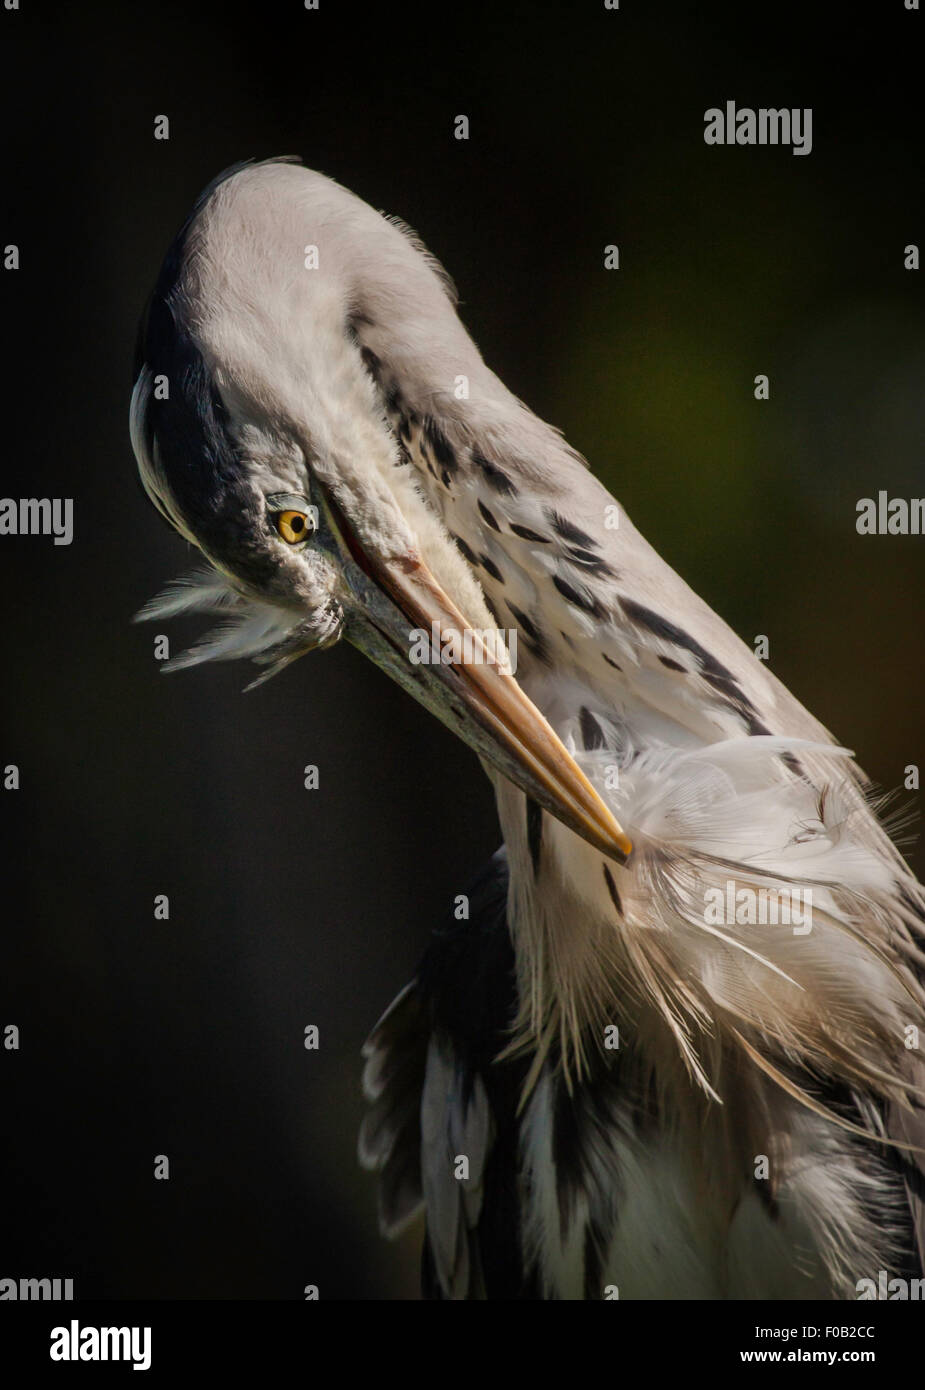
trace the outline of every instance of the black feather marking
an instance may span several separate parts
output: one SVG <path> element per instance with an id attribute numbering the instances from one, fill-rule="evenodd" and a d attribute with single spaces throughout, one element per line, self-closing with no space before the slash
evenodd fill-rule
<path id="1" fill-rule="evenodd" d="M 624 611 L 630 619 L 659 637 L 691 652 L 697 659 L 703 679 L 721 694 L 732 709 L 740 716 L 750 736 L 766 735 L 771 732 L 759 717 L 758 712 L 731 672 L 690 635 L 653 611 L 623 596 L 620 601 Z"/>
<path id="2" fill-rule="evenodd" d="M 592 537 L 570 522 L 552 509 L 547 509 L 546 514 L 558 536 L 570 544 L 581 547 L 598 547 L 598 542 Z"/>
<path id="3" fill-rule="evenodd" d="M 593 596 L 585 594 L 574 588 L 558 575 L 553 575 L 553 583 L 558 590 L 570 603 L 597 618 L 603 618 L 604 610 Z"/>
<path id="4" fill-rule="evenodd" d="M 684 672 L 686 669 L 683 664 L 669 657 L 659 654 L 659 661 L 666 667 L 673 670 Z"/>
<path id="5" fill-rule="evenodd" d="M 622 667 L 609 656 L 605 653 L 601 653 L 605 662 L 618 671 L 622 671 Z"/>
<path id="6" fill-rule="evenodd" d="M 535 655 L 541 660 L 548 661 L 548 648 L 546 640 L 541 629 L 530 617 L 508 600 L 506 600 L 507 606 Z"/>
<path id="7" fill-rule="evenodd" d="M 530 617 L 508 600 L 507 605 L 515 620 L 523 630 L 525 635 L 532 641 L 539 644 L 544 641 L 542 633 Z"/>
<path id="8" fill-rule="evenodd" d="M 705 669 L 702 674 L 705 681 L 733 702 L 737 702 L 745 697 L 736 679 L 728 672 L 720 674 Z"/>
<path id="9" fill-rule="evenodd" d="M 458 465 L 455 453 L 446 437 L 432 419 L 426 423 L 425 431 L 430 447 L 438 464 L 443 468 L 447 469 L 451 474 L 456 472 Z"/>
<path id="10" fill-rule="evenodd" d="M 517 487 L 502 469 L 477 452 L 472 453 L 472 463 L 481 471 L 490 487 L 500 495 L 513 496 L 517 494 Z"/>
<path id="11" fill-rule="evenodd" d="M 686 632 L 650 609 L 626 597 L 622 597 L 620 601 L 626 615 L 636 624 L 645 628 L 657 636 L 689 651 L 697 657 L 703 672 L 735 682 L 732 673 Z"/>
<path id="12" fill-rule="evenodd" d="M 555 1168 L 560 1222 L 560 1234 L 564 1241 L 572 1216 L 577 1192 L 582 1189 L 584 1172 L 582 1135 L 579 1124 L 577 1099 L 569 1093 L 566 1087 L 560 1086 L 557 1092 L 553 1116 L 552 1154 Z"/>
<path id="13" fill-rule="evenodd" d="M 488 593 L 483 591 L 483 595 L 486 606 L 493 620 L 495 626 L 500 629 L 501 625 L 499 615 L 496 607 Z"/>
<path id="14" fill-rule="evenodd" d="M 477 566 L 479 562 L 478 557 L 475 553 L 469 546 L 466 541 L 454 533 L 450 533 L 460 551 L 471 565 Z"/>
<path id="15" fill-rule="evenodd" d="M 478 504 L 478 509 L 486 523 L 494 530 L 500 532 L 501 528 L 491 511 L 479 499 Z"/>
<path id="16" fill-rule="evenodd" d="M 623 910 L 621 897 L 615 883 L 611 872 L 608 866 L 604 864 L 603 871 L 607 888 L 612 901 L 619 915 L 623 917 Z"/>
<path id="17" fill-rule="evenodd" d="M 614 1119 L 609 1100 L 614 1081 L 612 1070 L 607 1068 L 599 1054 L 588 1061 L 592 1073 L 581 1088 L 572 1093 L 560 1082 L 553 1105 L 552 1126 L 552 1155 L 555 1168 L 561 1239 L 565 1240 L 576 1213 L 576 1203 L 580 1193 L 590 1204 L 594 1201 L 595 1186 L 591 1163 L 593 1156 L 613 1133 Z M 615 1203 L 615 1194 L 607 1193 L 608 1203 Z"/>
<path id="18" fill-rule="evenodd" d="M 489 556 L 482 554 L 479 561 L 488 574 L 499 582 L 504 584 L 504 578 L 499 568 Z"/>
<path id="19" fill-rule="evenodd" d="M 529 795 L 526 800 L 528 846 L 535 875 L 539 870 L 540 857 L 542 844 L 543 816 L 542 808 Z"/>
<path id="20" fill-rule="evenodd" d="M 382 372 L 382 364 L 381 360 L 373 350 L 364 346 L 361 350 L 361 355 L 363 362 L 374 379 L 377 383 L 380 381 Z"/>
<path id="21" fill-rule="evenodd" d="M 594 1222 L 589 1218 L 585 1231 L 584 1250 L 584 1296 L 586 1300 L 599 1300 L 603 1293 L 603 1257 L 602 1252 L 606 1243 L 602 1238 L 602 1233 L 598 1231 Z"/>
<path id="22" fill-rule="evenodd" d="M 703 679 L 723 695 L 728 705 L 740 716 L 750 735 L 769 734 L 770 730 L 760 719 L 757 711 L 736 680 L 729 673 L 719 674 L 709 671 L 702 671 Z M 783 758 L 790 755 L 781 755 Z"/>
<path id="23" fill-rule="evenodd" d="M 617 574 L 607 562 L 590 552 L 583 549 L 569 548 L 566 558 L 582 570 L 600 577 L 607 577 L 618 578 Z"/>
<path id="24" fill-rule="evenodd" d="M 550 544 L 550 538 L 544 536 L 524 525 L 517 523 L 511 523 L 510 528 L 512 532 L 521 538 L 537 543 L 546 544 Z"/>
<path id="25" fill-rule="evenodd" d="M 583 743 L 586 750 L 591 751 L 606 747 L 606 742 L 602 728 L 595 717 L 586 707 L 582 706 L 580 710 L 580 725 Z"/>

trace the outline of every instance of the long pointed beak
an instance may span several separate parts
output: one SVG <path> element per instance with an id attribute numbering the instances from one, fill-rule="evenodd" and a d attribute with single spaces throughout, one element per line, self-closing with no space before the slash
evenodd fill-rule
<path id="1" fill-rule="evenodd" d="M 346 636 L 485 759 L 563 823 L 610 857 L 624 863 L 633 846 L 625 832 L 537 707 L 528 698 L 497 651 L 489 649 L 421 561 L 378 562 L 360 550 L 351 536 L 341 548 L 341 562 L 358 611 L 346 627 Z M 422 630 L 440 640 L 445 637 L 466 654 L 448 662 L 412 664 L 413 634 Z M 332 508 L 332 519 L 343 536 L 347 522 Z"/>

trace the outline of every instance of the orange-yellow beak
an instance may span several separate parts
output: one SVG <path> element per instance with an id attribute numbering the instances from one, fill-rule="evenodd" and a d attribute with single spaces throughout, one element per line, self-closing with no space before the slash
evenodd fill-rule
<path id="1" fill-rule="evenodd" d="M 538 783 L 547 793 L 542 800 L 554 814 L 575 828 L 587 840 L 610 855 L 616 849 L 623 860 L 632 852 L 632 842 L 537 707 L 532 703 L 494 650 L 486 645 L 422 563 L 404 571 L 393 569 L 387 579 L 392 596 L 413 627 L 434 634 L 454 634 L 452 646 L 468 650 L 454 635 L 472 634 L 468 646 L 471 656 L 449 664 L 456 673 L 456 688 L 470 713 L 489 729 L 523 770 L 533 790 Z"/>
<path id="2" fill-rule="evenodd" d="M 346 636 L 488 761 L 541 805 L 606 855 L 624 863 L 632 850 L 631 841 L 560 739 L 514 678 L 503 647 L 486 643 L 419 559 L 378 560 L 362 550 L 339 509 L 326 498 L 340 541 L 340 558 L 357 610 L 346 630 Z M 418 633 L 437 639 L 431 646 L 444 649 L 444 660 L 436 651 L 432 662 L 413 664 L 410 654 Z M 443 639 L 461 655 L 447 661 Z"/>

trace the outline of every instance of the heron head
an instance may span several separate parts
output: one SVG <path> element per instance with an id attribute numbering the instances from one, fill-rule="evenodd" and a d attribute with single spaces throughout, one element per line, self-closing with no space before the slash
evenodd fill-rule
<path id="1" fill-rule="evenodd" d="M 416 484 L 408 458 L 390 421 L 378 357 L 361 343 L 358 325 L 387 325 L 393 352 L 389 379 L 400 380 L 402 351 L 429 339 L 436 355 L 473 350 L 432 261 L 404 231 L 331 181 L 287 160 L 231 169 L 204 192 L 165 259 L 141 329 L 131 410 L 131 439 L 145 489 L 161 513 L 209 561 L 209 569 L 180 584 L 142 611 L 142 618 L 210 608 L 227 619 L 214 635 L 168 665 L 247 656 L 265 665 L 264 679 L 307 651 L 347 637 L 469 744 L 488 764 L 605 852 L 622 859 L 631 847 L 610 812 L 514 677 L 508 653 L 474 573 Z M 422 633 L 437 639 L 422 662 Z"/>

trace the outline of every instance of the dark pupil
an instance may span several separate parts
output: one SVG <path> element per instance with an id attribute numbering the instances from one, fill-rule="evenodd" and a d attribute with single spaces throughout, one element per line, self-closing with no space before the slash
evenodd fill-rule
<path id="1" fill-rule="evenodd" d="M 296 517 L 291 520 L 290 525 L 291 530 L 296 533 L 300 532 L 303 528 L 304 522 L 301 517 Z"/>

